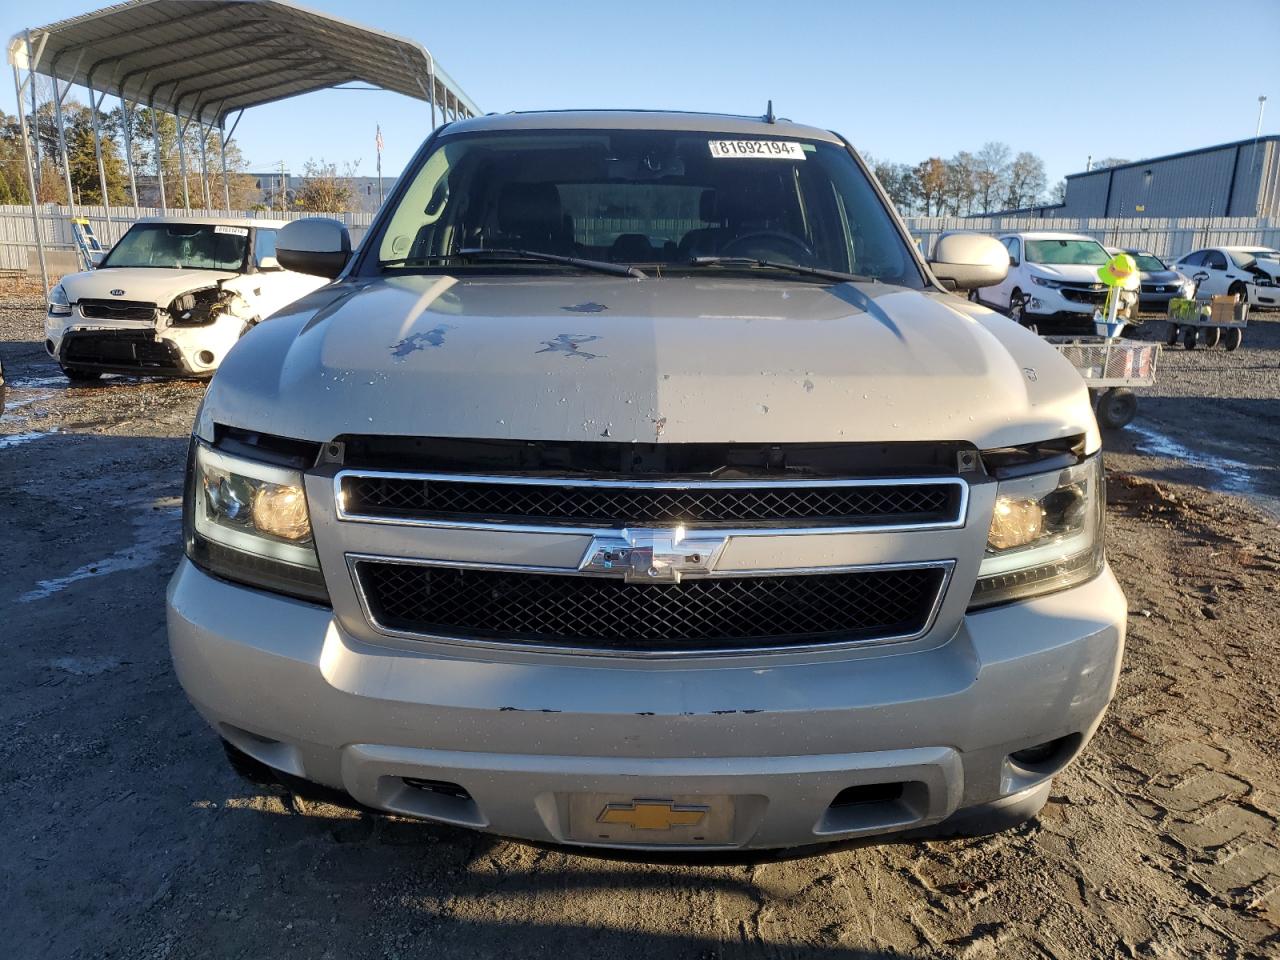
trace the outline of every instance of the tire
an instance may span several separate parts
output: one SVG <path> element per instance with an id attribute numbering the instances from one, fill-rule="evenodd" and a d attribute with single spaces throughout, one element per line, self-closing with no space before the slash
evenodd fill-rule
<path id="1" fill-rule="evenodd" d="M 1098 421 L 1104 427 L 1111 429 L 1119 429 L 1131 422 L 1136 414 L 1137 400 L 1132 390 L 1125 388 L 1112 388 L 1103 392 L 1098 400 L 1096 411 Z"/>
<path id="2" fill-rule="evenodd" d="M 86 383 L 99 380 L 103 375 L 102 371 L 90 370 L 67 366 L 59 364 L 61 370 L 68 380 L 74 383 Z"/>
<path id="3" fill-rule="evenodd" d="M 1007 312 L 1010 319 L 1019 325 L 1026 326 L 1025 317 L 1025 297 L 1020 290 L 1016 289 L 1011 293 L 1009 307 Z"/>
<path id="4" fill-rule="evenodd" d="M 1179 335 L 1179 329 L 1177 324 L 1167 320 L 1166 345 L 1173 346 L 1177 343 Z"/>
<path id="5" fill-rule="evenodd" d="M 1206 348 L 1211 348 L 1216 347 L 1222 338 L 1222 328 L 1216 327 L 1207 327 L 1204 332 L 1204 341 Z"/>
<path id="6" fill-rule="evenodd" d="M 1225 350 L 1229 352 L 1236 350 L 1241 345 L 1243 338 L 1243 328 L 1230 328 L 1225 331 L 1223 345 Z"/>
<path id="7" fill-rule="evenodd" d="M 1194 350 L 1196 346 L 1198 331 L 1197 326 L 1187 326 L 1183 334 L 1183 344 L 1185 349 L 1190 350 Z"/>
<path id="8" fill-rule="evenodd" d="M 1228 291 L 1228 295 L 1235 295 L 1240 303 L 1248 305 L 1248 294 L 1247 289 L 1244 284 L 1238 282 L 1231 285 Z"/>

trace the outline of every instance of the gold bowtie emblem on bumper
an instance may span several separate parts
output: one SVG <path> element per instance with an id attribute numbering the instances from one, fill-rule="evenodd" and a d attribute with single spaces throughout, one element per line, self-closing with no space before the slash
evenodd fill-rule
<path id="1" fill-rule="evenodd" d="M 629 802 L 612 802 L 607 804 L 596 820 L 601 823 L 626 825 L 636 830 L 668 830 L 678 826 L 696 826 L 704 819 L 710 807 L 696 804 L 680 804 L 664 800 L 636 800 Z"/>

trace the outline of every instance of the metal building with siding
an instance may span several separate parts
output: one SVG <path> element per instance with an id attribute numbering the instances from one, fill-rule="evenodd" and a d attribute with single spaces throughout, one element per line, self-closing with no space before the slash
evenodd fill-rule
<path id="1" fill-rule="evenodd" d="M 1037 208 L 1054 217 L 1135 217 L 1158 218 L 1199 217 L 1280 217 L 1280 135 L 1270 135 L 1067 175 L 1065 202 L 1060 206 Z"/>

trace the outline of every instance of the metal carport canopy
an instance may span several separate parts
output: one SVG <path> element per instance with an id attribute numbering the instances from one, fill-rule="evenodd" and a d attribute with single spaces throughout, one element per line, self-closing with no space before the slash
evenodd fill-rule
<path id="1" fill-rule="evenodd" d="M 417 42 L 306 9 L 285 0 L 131 0 L 30 31 L 31 61 L 20 65 L 40 73 L 213 126 L 223 127 L 226 117 L 239 110 L 353 82 L 360 82 L 432 103 L 460 116 L 476 116 L 480 109 L 434 61 L 429 52 Z M 15 64 L 26 60 L 25 37 L 20 34 L 10 48 L 10 58 Z"/>

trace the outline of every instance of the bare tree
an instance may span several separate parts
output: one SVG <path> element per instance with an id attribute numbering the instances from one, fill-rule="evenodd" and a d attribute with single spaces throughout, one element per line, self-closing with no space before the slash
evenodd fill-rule
<path id="1" fill-rule="evenodd" d="M 979 212 L 988 212 L 1000 204 L 1000 198 L 1005 194 L 1011 151 L 1006 143 L 989 141 L 982 146 L 975 156 L 975 170 L 976 202 Z"/>
<path id="2" fill-rule="evenodd" d="M 1050 193 L 1052 204 L 1061 205 L 1065 203 L 1067 186 L 1064 178 L 1055 184 Z"/>
<path id="3" fill-rule="evenodd" d="M 916 199 L 914 171 L 910 165 L 874 159 L 863 153 L 863 160 L 872 171 L 901 214 L 906 215 L 912 211 Z"/>
<path id="4" fill-rule="evenodd" d="M 977 161 L 974 155 L 966 151 L 962 151 L 946 162 L 946 181 L 944 195 L 944 200 L 947 211 L 953 215 L 968 214 L 972 212 L 975 198 L 978 192 L 977 179 Z"/>
<path id="5" fill-rule="evenodd" d="M 941 158 L 933 157 L 919 163 L 914 169 L 915 193 L 921 202 L 923 216 L 933 216 L 941 213 L 947 185 L 947 165 Z"/>
<path id="6" fill-rule="evenodd" d="M 1005 208 L 1010 209 L 1019 209 L 1035 205 L 1041 200 L 1047 185 L 1047 179 L 1043 162 L 1038 156 L 1026 151 L 1017 154 L 1009 166 Z"/>

